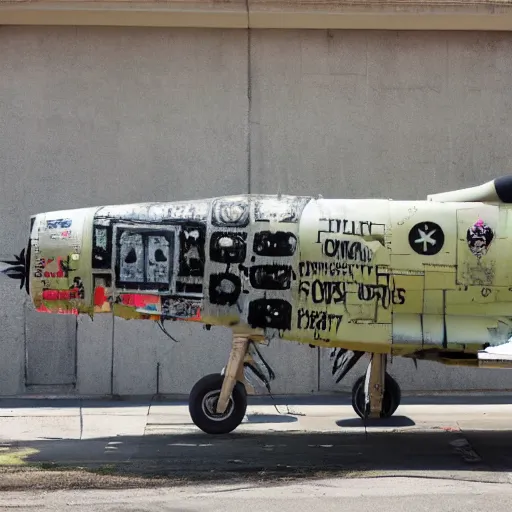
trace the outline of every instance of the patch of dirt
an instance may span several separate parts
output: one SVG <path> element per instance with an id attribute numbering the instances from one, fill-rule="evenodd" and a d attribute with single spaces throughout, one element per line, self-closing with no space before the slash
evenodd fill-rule
<path id="1" fill-rule="evenodd" d="M 254 485 L 263 484 L 270 482 L 274 485 L 288 483 L 303 479 L 318 479 L 335 477 L 350 478 L 376 475 L 363 472 L 349 472 L 345 470 L 331 471 L 307 470 L 267 471 L 263 470 L 223 472 L 209 471 L 175 474 L 148 470 L 144 472 L 136 471 L 132 468 L 99 468 L 93 469 L 56 467 L 52 469 L 44 469 L 32 467 L 2 467 L 0 471 L 0 491 L 53 490 L 82 489 L 116 489 L 170 487 L 191 485 L 199 483 L 225 483 L 233 484 L 249 482 Z"/>

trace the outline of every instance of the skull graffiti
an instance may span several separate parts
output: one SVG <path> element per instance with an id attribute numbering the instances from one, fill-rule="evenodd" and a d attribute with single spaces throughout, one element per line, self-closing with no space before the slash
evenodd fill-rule
<path id="1" fill-rule="evenodd" d="M 472 254 L 480 258 L 486 254 L 491 243 L 494 237 L 494 234 L 490 226 L 488 226 L 481 218 L 468 229 L 466 238 L 468 246 Z"/>

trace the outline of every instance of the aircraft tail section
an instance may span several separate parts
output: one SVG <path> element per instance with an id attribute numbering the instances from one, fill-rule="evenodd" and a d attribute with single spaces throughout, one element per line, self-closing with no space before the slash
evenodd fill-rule
<path id="1" fill-rule="evenodd" d="M 507 203 L 512 203 L 512 175 L 508 175 L 493 180 L 477 186 L 435 194 L 428 195 L 427 198 L 429 201 L 442 202 L 484 202 Z"/>

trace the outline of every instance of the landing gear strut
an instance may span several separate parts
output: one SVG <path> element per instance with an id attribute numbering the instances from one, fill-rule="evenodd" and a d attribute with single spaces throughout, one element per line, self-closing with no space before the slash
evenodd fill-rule
<path id="1" fill-rule="evenodd" d="M 248 348 L 249 340 L 246 338 L 234 337 L 229 359 L 224 374 L 211 374 L 204 377 L 197 382 L 192 389 L 189 398 L 189 412 L 192 420 L 197 427 L 208 434 L 226 434 L 237 428 L 243 420 L 247 406 L 247 394 L 244 382 L 243 364 Z"/>
<path id="2" fill-rule="evenodd" d="M 360 418 L 388 418 L 392 416 L 400 404 L 401 398 L 401 392 L 398 383 L 386 372 L 387 358 L 385 354 L 371 354 L 371 359 L 366 374 L 357 379 L 352 389 L 352 405 L 354 410 Z"/>

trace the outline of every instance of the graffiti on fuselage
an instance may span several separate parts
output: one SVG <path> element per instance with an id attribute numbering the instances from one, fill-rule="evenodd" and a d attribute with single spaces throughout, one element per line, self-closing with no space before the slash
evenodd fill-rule
<path id="1" fill-rule="evenodd" d="M 511 220 L 509 203 L 488 202 L 493 190 L 476 188 L 474 202 L 447 201 L 445 196 L 433 201 L 394 201 L 382 199 L 328 199 L 296 196 L 240 195 L 185 202 L 147 203 L 87 208 L 44 213 L 32 216 L 30 244 L 15 260 L 2 261 L 12 267 L 1 272 L 21 281 L 39 311 L 63 314 L 110 313 L 124 318 L 185 320 L 229 327 L 252 336 L 276 337 L 308 343 L 346 347 L 361 344 L 376 352 L 392 345 L 398 349 L 441 347 L 446 350 L 466 345 L 494 345 L 512 334 L 512 317 L 508 317 L 512 300 L 512 274 L 509 269 Z M 451 197 L 472 197 L 467 190 Z"/>
<path id="2" fill-rule="evenodd" d="M 309 197 L 244 195 L 181 203 L 152 203 L 61 212 L 55 221 L 50 213 L 37 216 L 32 233 L 32 244 L 38 252 L 32 271 L 32 296 L 43 311 L 62 310 L 70 312 L 109 313 L 129 318 L 176 319 L 245 326 L 279 336 L 297 334 L 326 341 L 339 335 L 352 318 L 375 319 L 377 309 L 390 310 L 406 301 L 406 291 L 393 285 L 385 255 L 384 238 L 387 218 L 350 218 L 341 211 L 340 217 L 322 215 L 323 202 Z M 72 267 L 49 274 L 41 263 L 52 260 L 73 262 Z M 64 286 L 56 277 L 69 281 L 68 290 L 76 281 L 81 283 L 80 294 L 50 293 Z M 73 232 L 75 238 L 60 235 L 59 229 Z"/>

